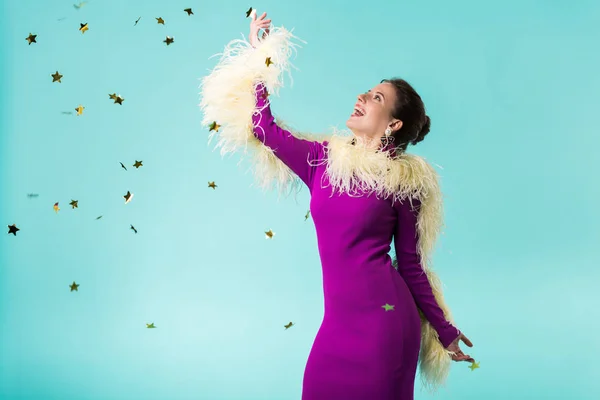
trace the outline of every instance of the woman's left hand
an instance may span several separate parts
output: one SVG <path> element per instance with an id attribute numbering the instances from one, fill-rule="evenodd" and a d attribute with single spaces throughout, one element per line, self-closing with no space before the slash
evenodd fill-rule
<path id="1" fill-rule="evenodd" d="M 468 355 L 465 355 L 462 351 L 459 346 L 459 341 L 461 340 L 469 347 L 473 347 L 472 342 L 465 336 L 461 333 L 446 349 L 455 353 L 452 357 L 452 361 L 461 361 L 474 362 L 475 360 Z"/>

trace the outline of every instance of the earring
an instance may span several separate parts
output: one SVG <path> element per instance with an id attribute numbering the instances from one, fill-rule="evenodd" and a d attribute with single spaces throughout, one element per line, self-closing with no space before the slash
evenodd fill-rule
<path id="1" fill-rule="evenodd" d="M 391 128 L 389 126 L 385 131 L 385 135 L 388 136 L 390 136 L 392 132 Z"/>

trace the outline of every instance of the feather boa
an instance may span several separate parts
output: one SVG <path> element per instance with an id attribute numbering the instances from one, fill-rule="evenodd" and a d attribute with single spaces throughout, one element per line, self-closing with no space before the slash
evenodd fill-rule
<path id="1" fill-rule="evenodd" d="M 221 127 L 209 135 L 209 143 L 215 137 L 219 138 L 215 148 L 221 148 L 222 155 L 242 150 L 246 155 L 251 147 L 252 165 L 258 185 L 264 189 L 269 189 L 276 185 L 281 193 L 300 189 L 302 183 L 288 167 L 275 156 L 272 150 L 262 144 L 253 134 L 252 116 L 256 106 L 255 88 L 258 81 L 263 82 L 271 95 L 276 95 L 283 84 L 283 75 L 291 69 L 290 57 L 298 46 L 292 39 L 298 39 L 284 28 L 274 27 L 255 49 L 245 40 L 233 40 L 225 48 L 220 60 L 211 73 L 202 79 L 200 107 L 204 114 L 202 123 L 207 126 L 216 121 Z M 336 133 L 328 136 L 300 134 L 278 120 L 279 126 L 290 131 L 296 136 L 311 140 L 327 141 L 325 158 L 314 162 L 327 162 L 327 177 L 332 188 L 352 195 L 360 191 L 371 191 L 384 198 L 392 197 L 397 200 L 418 198 L 422 204 L 418 219 L 417 227 L 419 234 L 418 248 L 422 266 L 427 275 L 435 297 L 447 320 L 453 324 L 452 315 L 443 298 L 441 281 L 431 267 L 431 257 L 439 234 L 443 226 L 442 196 L 439 188 L 437 172 L 421 157 L 404 153 L 390 158 L 389 152 L 376 152 L 364 146 L 350 144 L 351 137 Z M 420 311 L 422 333 L 419 365 L 422 385 L 434 392 L 444 384 L 449 372 L 452 353 L 442 346 L 437 333 Z M 266 57 L 271 57 L 272 64 L 267 67 Z"/>

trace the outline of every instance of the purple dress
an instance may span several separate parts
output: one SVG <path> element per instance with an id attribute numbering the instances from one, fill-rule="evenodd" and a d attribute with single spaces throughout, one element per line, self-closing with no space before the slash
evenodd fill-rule
<path id="1" fill-rule="evenodd" d="M 357 197 L 337 193 L 333 195 L 326 179 L 322 188 L 322 180 L 326 167 L 325 163 L 309 163 L 308 160 L 322 160 L 325 143 L 300 139 L 276 125 L 269 106 L 264 86 L 260 83 L 256 90 L 257 109 L 265 108 L 253 115 L 254 135 L 265 145 L 307 185 L 311 195 L 310 208 L 316 231 L 322 267 L 324 299 L 324 317 L 308 358 L 303 381 L 302 400 L 412 400 L 421 339 L 421 325 L 418 307 L 440 336 L 441 343 L 446 347 L 460 334 L 459 330 L 447 321 L 437 303 L 426 275 L 422 269 L 417 251 L 417 224 L 418 202 L 413 199 L 414 211 L 408 201 L 392 204 L 392 200 L 378 199 L 374 194 Z M 389 254 L 392 237 L 398 262 L 398 271 L 394 268 Z"/>

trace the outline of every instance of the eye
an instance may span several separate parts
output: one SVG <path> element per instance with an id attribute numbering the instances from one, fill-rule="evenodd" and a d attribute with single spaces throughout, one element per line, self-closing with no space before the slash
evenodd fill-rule
<path id="1" fill-rule="evenodd" d="M 381 99 L 380 95 L 376 94 L 374 97 L 375 99 L 380 100 L 381 100 Z"/>

